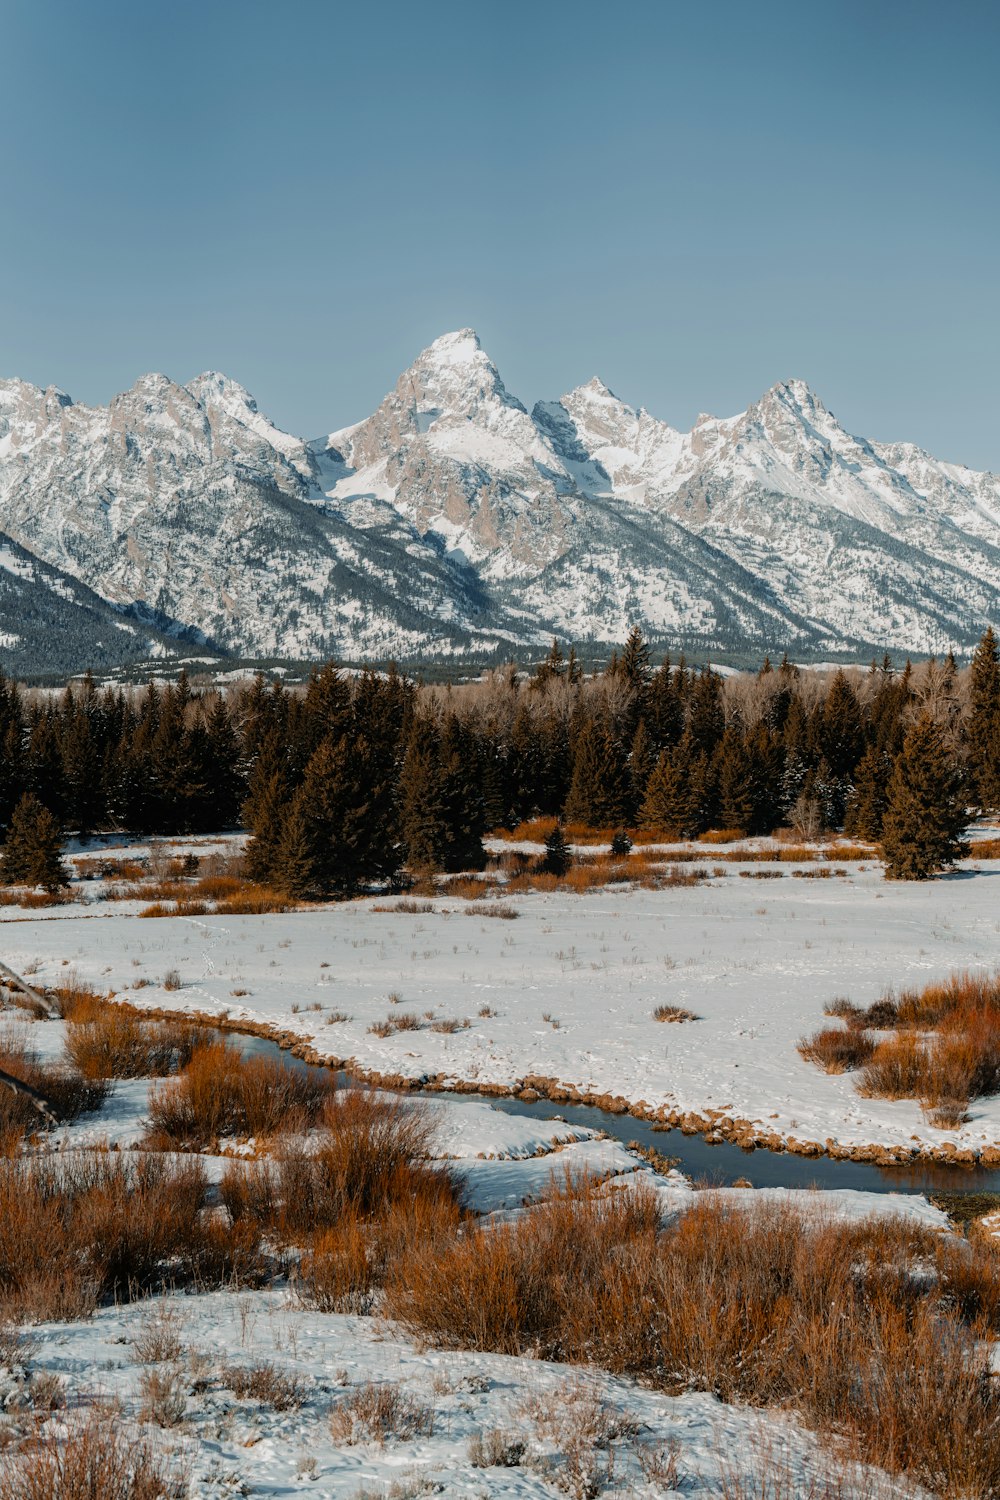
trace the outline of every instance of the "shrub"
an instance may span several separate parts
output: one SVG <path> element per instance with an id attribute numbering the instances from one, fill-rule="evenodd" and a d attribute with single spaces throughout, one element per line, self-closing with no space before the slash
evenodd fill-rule
<path id="1" fill-rule="evenodd" d="M 183 1323 L 175 1307 L 165 1303 L 143 1319 L 138 1333 L 132 1340 L 133 1357 L 138 1363 L 149 1364 L 176 1361 L 181 1357 L 184 1347 L 181 1335 Z"/>
<path id="2" fill-rule="evenodd" d="M 516 908 L 507 903 L 497 902 L 476 902 L 466 907 L 466 914 L 482 917 L 504 920 L 516 920 L 520 914 Z"/>
<path id="3" fill-rule="evenodd" d="M 147 1021 L 118 1005 L 101 1003 L 92 1019 L 70 1022 L 65 1045 L 69 1058 L 82 1076 L 89 1079 L 133 1078 L 163 1076 L 188 1063 L 199 1045 L 207 1045 L 207 1034 L 186 1023 L 155 1023 Z"/>
<path id="4" fill-rule="evenodd" d="M 349 1445 L 364 1441 L 376 1442 L 383 1446 L 391 1436 L 405 1441 L 433 1433 L 433 1411 L 402 1390 L 397 1382 L 367 1383 L 356 1388 L 332 1407 L 329 1419 L 331 1433 L 335 1442 Z"/>
<path id="5" fill-rule="evenodd" d="M 396 1264 L 387 1286 L 387 1311 L 415 1333 L 442 1346 L 541 1354 L 639 1376 L 671 1389 L 711 1390 L 722 1400 L 794 1405 L 822 1434 L 851 1433 L 859 1458 L 927 1484 L 937 1493 L 990 1495 L 1000 1487 L 1000 1394 L 989 1378 L 989 1337 L 1000 1325 L 997 1256 L 906 1221 L 828 1222 L 771 1204 L 745 1212 L 705 1195 L 665 1229 L 659 1229 L 655 1196 L 645 1188 L 603 1192 L 592 1182 L 565 1185 L 516 1222 L 469 1231 Z"/>
<path id="6" fill-rule="evenodd" d="M 112 1296 L 128 1298 L 168 1283 L 191 1281 L 222 1286 L 238 1275 L 253 1275 L 259 1267 L 259 1238 L 256 1231 L 237 1233 L 206 1212 L 207 1181 L 200 1161 L 90 1150 L 53 1158 L 24 1158 L 0 1163 L 0 1309 L 27 1320 L 87 1316 L 102 1299 Z"/>
<path id="7" fill-rule="evenodd" d="M 660 1004 L 654 1010 L 652 1014 L 654 1020 L 661 1022 L 676 1023 L 692 1021 L 699 1019 L 695 1013 L 683 1007 L 666 1004 Z"/>
<path id="8" fill-rule="evenodd" d="M 99 1108 L 109 1094 L 109 1084 L 87 1079 L 71 1069 L 54 1064 L 42 1064 L 37 1057 L 23 1042 L 9 1034 L 0 1033 L 0 1069 L 41 1095 L 56 1118 L 63 1121 L 70 1121 L 82 1114 Z M 0 1084 L 0 1139 L 12 1142 L 38 1129 L 44 1118 L 30 1098 Z"/>
<path id="9" fill-rule="evenodd" d="M 526 1454 L 526 1443 L 513 1433 L 496 1428 L 475 1432 L 468 1442 L 468 1456 L 471 1466 L 478 1468 L 501 1467 L 518 1467 Z"/>
<path id="10" fill-rule="evenodd" d="M 62 1441 L 58 1436 L 41 1436 L 31 1448 L 14 1458 L 7 1458 L 0 1472 L 0 1500 L 166 1500 L 183 1486 L 184 1479 L 175 1462 L 172 1466 L 155 1453 L 146 1435 L 121 1421 L 116 1410 L 98 1407 L 76 1422 Z"/>
<path id="11" fill-rule="evenodd" d="M 182 987 L 182 982 L 178 970 L 170 968 L 164 976 L 162 983 L 165 990 L 170 991 L 179 991 Z"/>
<path id="12" fill-rule="evenodd" d="M 828 1073 L 840 1073 L 861 1067 L 871 1059 L 876 1049 L 876 1042 L 867 1032 L 852 1028 L 831 1027 L 818 1030 L 812 1037 L 799 1042 L 798 1051 L 805 1060 L 816 1064 Z"/>
<path id="13" fill-rule="evenodd" d="M 180 1075 L 151 1092 L 149 1101 L 150 1145 L 205 1149 L 225 1137 L 270 1136 L 283 1130 L 303 1130 L 315 1123 L 334 1085 L 269 1058 L 245 1057 L 222 1041 L 197 1048 Z"/>
<path id="14" fill-rule="evenodd" d="M 279 1411 L 297 1409 L 305 1403 L 306 1389 L 302 1381 L 293 1374 L 279 1370 L 275 1365 L 266 1361 L 259 1361 L 249 1366 L 230 1364 L 223 1366 L 220 1375 L 222 1382 L 239 1399 L 249 1399 L 268 1405 Z"/>
<path id="15" fill-rule="evenodd" d="M 171 1365 L 143 1370 L 138 1383 L 141 1400 L 140 1415 L 141 1420 L 166 1428 L 177 1427 L 183 1420 L 186 1412 L 187 1398 L 187 1385 L 179 1369 Z"/>
<path id="16" fill-rule="evenodd" d="M 927 1053 L 924 1043 L 912 1034 L 904 1033 L 879 1043 L 862 1071 L 857 1087 L 859 1093 L 868 1096 L 896 1099 L 917 1097 L 922 1083 L 926 1075 Z"/>

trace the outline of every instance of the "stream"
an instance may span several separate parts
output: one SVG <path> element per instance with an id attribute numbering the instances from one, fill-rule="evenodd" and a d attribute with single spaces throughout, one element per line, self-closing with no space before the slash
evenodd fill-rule
<path id="1" fill-rule="evenodd" d="M 701 1136 L 663 1128 L 633 1116 L 613 1114 L 592 1105 L 557 1103 L 544 1099 L 533 1101 L 473 1093 L 410 1089 L 405 1096 L 460 1103 L 464 1101 L 485 1103 L 503 1113 L 593 1128 L 626 1144 L 637 1142 L 675 1160 L 679 1169 L 697 1184 L 732 1187 L 737 1181 L 757 1187 L 849 1189 L 883 1193 L 1000 1192 L 1000 1169 L 920 1161 L 897 1167 L 823 1157 L 806 1157 L 760 1148 L 748 1151 L 730 1142 L 709 1143 Z M 277 1059 L 294 1069 L 329 1079 L 330 1069 L 303 1062 L 271 1040 L 230 1031 L 219 1034 L 246 1055 Z M 347 1074 L 337 1073 L 338 1082 L 348 1084 L 352 1081 Z"/>

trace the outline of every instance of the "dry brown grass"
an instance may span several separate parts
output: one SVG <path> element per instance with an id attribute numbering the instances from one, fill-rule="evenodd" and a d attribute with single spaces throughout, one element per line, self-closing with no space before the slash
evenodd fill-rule
<path id="1" fill-rule="evenodd" d="M 67 1056 L 82 1076 L 89 1079 L 139 1078 L 164 1076 L 187 1064 L 197 1047 L 208 1043 L 208 1034 L 185 1022 L 146 1022 L 134 1012 L 114 1003 L 98 1002 L 90 1019 L 69 1022 L 65 1044 Z"/>
<path id="2" fill-rule="evenodd" d="M 259 1274 L 259 1236 L 252 1225 L 233 1231 L 206 1210 L 207 1183 L 201 1162 L 154 1155 L 91 1151 L 0 1162 L 0 1308 L 8 1316 L 29 1320 L 86 1317 L 100 1301 L 111 1296 L 127 1298 L 165 1284 L 189 1281 L 207 1285 L 224 1285 L 237 1276 Z"/>
<path id="3" fill-rule="evenodd" d="M 692 1021 L 699 1019 L 695 1013 L 683 1007 L 667 1004 L 661 1004 L 656 1007 L 652 1013 L 652 1018 L 658 1022 L 677 1023 Z"/>
<path id="4" fill-rule="evenodd" d="M 217 1144 L 222 1137 L 270 1137 L 279 1132 L 307 1130 L 319 1117 L 333 1084 L 269 1058 L 246 1057 L 220 1040 L 196 1049 L 181 1074 L 151 1092 L 149 1103 L 150 1132 L 147 1143 L 158 1149 L 202 1149 Z"/>
<path id="5" fill-rule="evenodd" d="M 294 909 L 296 903 L 285 894 L 266 886 L 248 883 L 238 892 L 218 902 L 216 909 L 219 914 L 236 915 L 260 915 L 286 912 Z"/>
<path id="6" fill-rule="evenodd" d="M 454 1234 L 463 1219 L 458 1194 L 449 1172 L 428 1162 L 434 1117 L 424 1104 L 352 1087 L 329 1098 L 323 1120 L 311 1149 L 288 1148 L 273 1161 L 232 1164 L 221 1182 L 221 1197 L 235 1223 L 251 1220 L 283 1242 L 305 1245 L 297 1286 L 300 1299 L 325 1311 L 369 1312 L 392 1263 Z"/>
<path id="7" fill-rule="evenodd" d="M 0 1069 L 42 1094 L 56 1119 L 67 1121 L 100 1107 L 108 1095 L 109 1087 L 106 1083 L 84 1077 L 73 1069 L 56 1064 L 42 1064 L 23 1039 L 13 1033 L 0 1031 Z M 42 1118 L 29 1099 L 0 1085 L 0 1154 L 11 1154 L 24 1135 L 36 1132 L 42 1123 Z"/>
<path id="8" fill-rule="evenodd" d="M 516 908 L 507 903 L 497 901 L 485 902 L 479 901 L 466 906 L 466 913 L 470 915 L 501 920 L 516 920 L 520 914 Z"/>
<path id="9" fill-rule="evenodd" d="M 940 1128 L 952 1128 L 963 1123 L 970 1100 L 1000 1092 L 1000 975 L 959 973 L 915 991 L 888 992 L 866 1010 L 842 998 L 826 1006 L 827 1013 L 844 1019 L 852 1036 L 865 1036 L 865 1028 L 895 1032 L 878 1043 L 864 1061 L 857 1088 L 864 1096 L 896 1099 L 917 1098 Z M 841 1034 L 832 1030 L 814 1036 L 803 1055 L 825 1067 L 823 1046 L 834 1047 L 833 1039 Z M 850 1050 L 852 1043 L 845 1038 L 841 1045 Z M 830 1038 L 829 1043 L 816 1046 L 821 1038 Z"/>
<path id="10" fill-rule="evenodd" d="M 797 1049 L 804 1059 L 819 1066 L 827 1073 L 834 1074 L 858 1068 L 869 1062 L 876 1049 L 876 1042 L 867 1032 L 852 1028 L 831 1027 L 819 1030 L 811 1037 L 800 1041 Z"/>
<path id="11" fill-rule="evenodd" d="M 306 1388 L 303 1382 L 291 1372 L 283 1371 L 269 1361 L 258 1361 L 248 1366 L 226 1363 L 220 1372 L 221 1381 L 238 1399 L 255 1401 L 269 1406 L 278 1411 L 298 1409 L 306 1401 Z"/>
<path id="12" fill-rule="evenodd" d="M 332 1406 L 329 1417 L 330 1431 L 335 1442 L 346 1445 L 372 1441 L 382 1446 L 391 1438 L 407 1441 L 433 1434 L 434 1416 L 432 1409 L 406 1392 L 394 1381 L 376 1383 L 368 1382 L 355 1388 Z"/>
<path id="13" fill-rule="evenodd" d="M 16 1457 L 5 1456 L 0 1471 L 0 1500 L 167 1500 L 185 1488 L 186 1478 L 176 1460 L 168 1461 L 157 1454 L 145 1432 L 123 1421 L 116 1408 L 98 1406 L 76 1420 L 66 1435 L 41 1434 L 33 1444 Z"/>
<path id="14" fill-rule="evenodd" d="M 966 859 L 1000 859 L 1000 838 L 990 838 L 971 842 L 964 846 L 961 858 Z"/>
<path id="15" fill-rule="evenodd" d="M 18 907 L 31 910 L 65 905 L 77 899 L 76 893 L 64 888 L 51 892 L 19 888 L 0 887 L 0 906 Z"/>
<path id="16" fill-rule="evenodd" d="M 855 1225 L 814 1220 L 770 1204 L 746 1213 L 706 1196 L 666 1229 L 660 1229 L 655 1197 L 648 1188 L 602 1193 L 593 1182 L 562 1190 L 516 1223 L 472 1230 L 395 1265 L 387 1286 L 387 1311 L 420 1336 L 445 1346 L 539 1354 L 631 1374 L 671 1389 L 707 1389 L 727 1401 L 795 1405 L 822 1435 L 848 1434 L 859 1457 L 895 1473 L 907 1473 L 943 1495 L 1000 1494 L 1000 1393 L 989 1376 L 986 1338 L 1000 1327 L 998 1256 L 911 1223 L 882 1218 Z"/>
<path id="17" fill-rule="evenodd" d="M 407 1012 L 398 1012 L 390 1015 L 384 1020 L 371 1023 L 368 1028 L 368 1032 L 381 1038 L 386 1038 L 400 1031 L 407 1032 L 421 1029 L 421 1019 L 415 1013 Z"/>

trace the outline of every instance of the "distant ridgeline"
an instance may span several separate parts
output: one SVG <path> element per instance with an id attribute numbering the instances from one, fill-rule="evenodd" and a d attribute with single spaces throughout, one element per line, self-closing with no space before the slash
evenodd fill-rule
<path id="1" fill-rule="evenodd" d="M 183 384 L 149 373 L 101 407 L 19 380 L 0 380 L 0 668 L 19 677 L 85 670 L 120 673 L 130 664 L 195 652 L 238 661 L 495 661 L 545 648 L 553 635 L 586 643 L 602 656 L 632 622 L 657 646 L 744 666 L 787 649 L 799 661 L 859 661 L 873 654 L 967 652 L 1000 609 L 1000 477 L 940 460 L 910 443 L 885 443 L 849 432 L 802 380 L 783 380 L 733 417 L 703 416 L 686 432 L 622 401 L 597 378 L 529 410 L 509 390 L 473 330 L 445 334 L 423 351 L 366 419 L 307 442 L 277 428 L 238 382 L 212 371 Z"/>
<path id="2" fill-rule="evenodd" d="M 753 836 L 790 824 L 806 839 L 835 828 L 884 845 L 889 874 L 920 878 L 950 864 L 971 810 L 1000 808 L 1000 665 L 992 629 L 983 636 L 970 668 L 959 670 L 950 658 L 895 672 L 887 660 L 866 670 L 803 672 L 787 662 L 728 677 L 666 660 L 654 669 L 638 629 L 598 676 L 584 677 L 572 652 L 565 658 L 557 642 L 529 678 L 508 666 L 457 688 L 420 685 L 396 672 L 347 675 L 331 665 L 316 670 L 301 690 L 264 682 L 195 692 L 187 680 L 141 689 L 97 689 L 90 678 L 55 697 L 0 679 L 0 828 L 16 825 L 20 860 L 39 807 L 65 831 L 176 835 L 248 827 L 247 875 L 299 899 L 346 895 L 412 874 L 482 868 L 484 833 L 543 816 L 606 831 L 645 830 L 667 840 L 695 837 L 715 827 Z M 20 866 L 10 855 L 4 879 L 15 880 Z"/>

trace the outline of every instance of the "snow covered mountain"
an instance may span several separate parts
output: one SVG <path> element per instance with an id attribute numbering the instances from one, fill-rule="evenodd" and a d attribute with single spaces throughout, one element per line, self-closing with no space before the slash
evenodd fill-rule
<path id="1" fill-rule="evenodd" d="M 241 385 L 211 372 L 183 386 L 148 374 L 102 409 L 14 380 L 0 383 L 0 528 L 26 553 L 106 601 L 123 620 L 233 655 L 293 657 L 470 654 L 542 644 L 554 633 L 581 643 L 618 641 L 634 622 L 655 642 L 729 652 L 787 648 L 802 656 L 890 649 L 916 651 L 969 647 L 997 615 L 1000 595 L 1000 478 L 937 461 L 919 448 L 852 437 L 801 381 L 779 384 L 735 418 L 700 417 L 688 434 L 625 404 L 596 379 L 529 412 L 506 388 L 474 331 L 442 336 L 418 357 L 370 418 L 309 444 L 274 427 Z"/>

